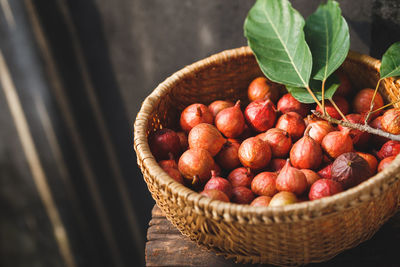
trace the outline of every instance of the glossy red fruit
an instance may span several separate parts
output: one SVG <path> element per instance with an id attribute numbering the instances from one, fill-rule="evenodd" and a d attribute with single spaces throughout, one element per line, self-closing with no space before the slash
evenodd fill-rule
<path id="1" fill-rule="evenodd" d="M 372 174 L 369 166 L 367 161 L 356 153 L 352 152 L 348 152 L 341 155 L 333 162 L 331 171 L 332 175 L 332 180 L 339 182 L 345 190 L 346 189 L 353 187 L 359 184 L 369 178 Z"/>
<path id="2" fill-rule="evenodd" d="M 346 99 L 340 96 L 335 96 L 334 95 L 333 100 L 336 104 L 341 112 L 345 115 L 349 112 L 349 105 Z M 325 109 L 328 114 L 333 118 L 337 119 L 341 119 L 342 118 L 340 114 L 330 102 L 326 101 L 325 104 Z M 322 109 L 318 106 L 317 105 L 316 111 L 322 113 Z"/>
<path id="3" fill-rule="evenodd" d="M 178 169 L 178 166 L 176 160 L 175 161 L 174 157 L 172 153 L 169 153 L 169 159 L 167 160 L 162 160 L 158 162 L 161 168 L 165 169 L 166 168 L 173 168 Z"/>
<path id="4" fill-rule="evenodd" d="M 243 166 L 248 167 L 254 170 L 258 170 L 267 167 L 270 161 L 271 157 L 271 150 L 268 144 L 260 139 L 256 137 L 250 137 L 242 142 L 240 146 L 238 151 L 239 159 Z"/>
<path id="5" fill-rule="evenodd" d="M 311 106 L 300 102 L 293 97 L 290 93 L 287 93 L 280 98 L 277 104 L 277 108 L 280 112 L 285 113 L 291 112 L 295 112 L 299 114 L 303 117 L 304 117 L 309 113 L 310 113 Z"/>
<path id="6" fill-rule="evenodd" d="M 230 183 L 227 179 L 220 177 L 218 177 L 215 171 L 211 171 L 211 175 L 212 175 L 211 179 L 205 184 L 204 189 L 205 190 L 210 190 L 212 189 L 219 190 L 225 193 L 228 197 L 229 198 L 231 198 L 232 194 L 232 187 Z"/>
<path id="7" fill-rule="evenodd" d="M 210 179 L 211 175 L 211 170 L 214 170 L 215 163 L 211 155 L 207 150 L 199 148 L 191 149 L 184 152 L 181 156 L 178 162 L 178 168 L 184 177 L 185 178 L 195 184 L 199 182 L 204 183 Z"/>
<path id="8" fill-rule="evenodd" d="M 182 129 L 183 130 L 188 133 L 192 128 L 201 123 L 207 123 L 212 124 L 213 122 L 213 115 L 207 106 L 206 106 L 202 104 L 197 103 L 190 105 L 183 110 L 181 114 L 180 121 L 180 125 Z"/>
<path id="9" fill-rule="evenodd" d="M 169 153 L 172 153 L 174 157 L 179 157 L 181 151 L 181 147 L 180 140 L 178 136 L 175 131 L 165 128 L 156 131 L 149 136 L 149 146 L 152 153 L 158 162 L 159 161 L 165 159 L 169 159 Z"/>
<path id="10" fill-rule="evenodd" d="M 201 148 L 209 151 L 212 156 L 215 156 L 221 149 L 226 142 L 226 140 L 217 129 L 213 125 L 206 123 L 201 123 L 192 128 L 192 129 L 189 133 L 188 138 L 189 148 Z"/>
<path id="11" fill-rule="evenodd" d="M 166 167 L 168 168 L 163 168 L 165 172 L 167 172 L 169 176 L 179 183 L 183 184 L 184 180 L 183 181 L 183 177 L 179 170 L 176 168 Z"/>
<path id="12" fill-rule="evenodd" d="M 200 193 L 200 194 L 208 197 L 214 200 L 217 200 L 225 202 L 229 202 L 229 199 L 227 195 L 221 191 L 217 190 L 212 189 L 214 190 L 205 190 Z"/>
<path id="13" fill-rule="evenodd" d="M 385 158 L 381 161 L 380 162 L 378 166 L 378 172 L 379 172 L 386 168 L 396 157 L 397 156 L 392 156 Z"/>
<path id="14" fill-rule="evenodd" d="M 276 182 L 276 187 L 278 191 L 286 191 L 291 192 L 297 195 L 301 195 L 307 188 L 307 181 L 305 175 L 301 171 L 296 168 L 292 167 L 289 161 L 288 159 L 285 165 L 277 177 Z"/>
<path id="15" fill-rule="evenodd" d="M 234 187 L 232 190 L 232 202 L 240 204 L 249 204 L 253 201 L 255 197 L 252 191 L 246 187 Z"/>
<path id="16" fill-rule="evenodd" d="M 208 106 L 208 107 L 210 111 L 213 115 L 214 119 L 218 113 L 222 110 L 227 108 L 235 106 L 234 105 L 234 103 L 230 101 L 222 100 L 217 100 L 213 102 Z"/>
<path id="17" fill-rule="evenodd" d="M 379 147 L 383 145 L 386 142 L 390 140 L 390 139 L 381 136 L 375 135 L 374 135 L 372 139 L 371 137 L 371 141 L 375 144 L 374 145 Z M 382 128 L 382 124 L 381 122 L 382 116 L 379 116 L 373 120 L 370 124 L 371 127 L 374 128 L 379 129 L 383 131 L 384 131 Z"/>
<path id="18" fill-rule="evenodd" d="M 237 187 L 242 186 L 250 188 L 252 180 L 253 180 L 254 176 L 255 175 L 251 172 L 250 168 L 241 167 L 233 170 L 227 177 L 233 187 Z"/>
<path id="19" fill-rule="evenodd" d="M 296 203 L 298 200 L 295 194 L 291 192 L 282 191 L 274 195 L 271 200 L 269 204 L 269 206 L 282 206 Z"/>
<path id="20" fill-rule="evenodd" d="M 270 171 L 279 173 L 286 163 L 286 160 L 284 159 L 275 158 L 270 161 L 269 168 Z"/>
<path id="21" fill-rule="evenodd" d="M 302 137 L 306 127 L 303 118 L 298 113 L 294 112 L 289 112 L 280 116 L 274 128 L 278 128 L 283 130 L 289 133 L 290 138 L 291 136 L 292 141 L 295 141 Z"/>
<path id="22" fill-rule="evenodd" d="M 216 156 L 215 159 L 218 164 L 223 168 L 227 170 L 231 170 L 240 166 L 240 164 L 241 164 L 239 159 L 238 152 L 240 145 L 236 140 L 232 139 L 228 139 L 228 140 L 224 145 L 220 151 Z"/>
<path id="23" fill-rule="evenodd" d="M 302 171 L 306 178 L 307 182 L 307 189 L 310 189 L 311 185 L 315 183 L 318 180 L 322 178 L 315 172 L 311 170 L 307 169 L 302 169 L 299 171 Z"/>
<path id="24" fill-rule="evenodd" d="M 381 121 L 382 125 L 382 129 L 387 132 L 393 134 L 397 135 L 400 134 L 400 110 L 398 109 L 388 109 L 383 115 Z"/>
<path id="25" fill-rule="evenodd" d="M 322 161 L 322 157 L 323 155 L 321 147 L 314 139 L 310 137 L 308 133 L 311 128 L 309 125 L 305 132 L 304 136 L 295 143 L 290 151 L 290 161 L 293 167 L 301 169 L 315 169 L 319 167 Z"/>
<path id="26" fill-rule="evenodd" d="M 329 133 L 333 131 L 335 131 L 335 129 L 329 122 L 322 120 L 318 120 L 314 121 L 310 121 L 309 124 L 311 125 L 311 129 L 309 131 L 309 136 L 315 140 L 318 144 L 321 144 L 322 143 L 322 139 Z"/>
<path id="27" fill-rule="evenodd" d="M 350 135 L 352 138 L 354 145 L 359 148 L 364 148 L 368 146 L 371 136 L 372 135 L 367 132 L 359 131 L 361 130 L 351 129 L 338 125 L 338 129 L 342 132 L 345 128 L 350 130 Z M 364 119 L 366 118 L 362 115 L 358 114 L 347 114 L 346 117 L 350 123 L 364 124 Z"/>
<path id="28" fill-rule="evenodd" d="M 258 137 L 269 144 L 272 153 L 272 157 L 286 157 L 290 150 L 292 146 L 292 143 L 291 138 L 287 132 L 281 129 L 276 128 L 272 128 L 267 131 L 256 136 Z"/>
<path id="29" fill-rule="evenodd" d="M 360 152 L 356 152 L 357 154 L 366 160 L 370 168 L 371 172 L 371 174 L 375 174 L 377 170 L 378 162 L 376 158 L 372 154 Z"/>
<path id="30" fill-rule="evenodd" d="M 321 198 L 331 196 L 335 194 L 339 193 L 343 191 L 342 185 L 339 183 L 335 181 L 328 179 L 320 179 L 313 184 L 310 189 L 309 195 L 309 199 L 312 200 L 320 199 Z"/>
<path id="31" fill-rule="evenodd" d="M 177 134 L 180 140 L 181 147 L 181 151 L 183 151 L 187 150 L 189 146 L 188 141 L 188 137 L 186 133 L 182 131 L 181 132 L 177 132 Z"/>
<path id="32" fill-rule="evenodd" d="M 342 154 L 344 153 L 353 151 L 353 142 L 350 136 L 350 129 L 346 129 L 342 131 L 334 131 L 327 134 L 323 139 L 321 145 L 324 151 L 332 158 L 336 158 Z"/>
<path id="33" fill-rule="evenodd" d="M 218 130 L 225 136 L 229 138 L 235 138 L 241 135 L 244 129 L 245 125 L 245 120 L 242 112 L 240 108 L 240 100 L 232 107 L 227 108 L 219 112 L 215 118 L 215 124 Z"/>
<path id="34" fill-rule="evenodd" d="M 272 82 L 264 77 L 258 77 L 253 80 L 250 84 L 248 88 L 248 97 L 250 101 L 271 99 L 270 100 L 275 103 L 276 103 L 279 97 L 281 85 Z"/>
<path id="35" fill-rule="evenodd" d="M 254 131 L 261 132 L 267 131 L 269 129 L 274 125 L 276 118 L 276 114 L 275 107 L 271 100 L 267 99 L 268 100 L 257 100 L 250 103 L 246 108 L 244 112 L 245 118 L 248 124 Z"/>
<path id="36" fill-rule="evenodd" d="M 277 193 L 278 191 L 276 188 L 276 184 L 277 174 L 273 172 L 262 172 L 257 175 L 254 178 L 251 184 L 251 189 L 254 193 L 258 195 L 269 196 L 271 197 Z"/>
<path id="37" fill-rule="evenodd" d="M 269 204 L 272 198 L 267 196 L 260 196 L 256 198 L 249 204 L 252 206 L 262 206 L 266 207 L 270 205 Z"/>
<path id="38" fill-rule="evenodd" d="M 332 174 L 331 171 L 332 167 L 332 163 L 327 165 L 317 172 L 317 173 L 321 178 L 330 179 L 332 178 Z"/>
<path id="39" fill-rule="evenodd" d="M 335 95 L 343 96 L 343 97 L 347 96 L 351 93 L 352 89 L 352 86 L 350 81 L 347 75 L 342 69 L 338 69 L 335 73 L 338 77 L 340 82 L 340 84 L 335 93 Z"/>
<path id="40" fill-rule="evenodd" d="M 398 155 L 400 152 L 400 142 L 398 141 L 397 141 L 390 140 L 383 144 L 383 145 L 377 154 L 378 158 L 382 160 L 383 159 L 387 157 L 394 156 Z"/>
<path id="41" fill-rule="evenodd" d="M 370 109 L 370 104 L 375 90 L 369 88 L 365 88 L 357 93 L 353 100 L 353 111 L 356 113 L 363 114 L 367 113 Z M 374 106 L 373 110 L 374 110 L 383 106 L 384 102 L 382 97 L 378 91 L 377 93 L 374 100 Z M 370 115 L 372 119 L 378 116 L 382 112 L 378 111 Z"/>

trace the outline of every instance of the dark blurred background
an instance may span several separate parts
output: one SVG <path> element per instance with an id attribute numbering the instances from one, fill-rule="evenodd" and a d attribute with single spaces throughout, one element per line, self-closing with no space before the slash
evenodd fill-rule
<path id="1" fill-rule="evenodd" d="M 132 133 L 135 116 L 143 100 L 157 85 L 174 72 L 189 64 L 220 51 L 246 45 L 242 27 L 246 14 L 255 1 L 231 0 L 31 0 L 0 0 L 0 248 L 0 266 L 14 267 L 25 266 L 138 266 L 144 264 L 144 248 L 151 209 L 154 205 L 137 165 L 132 143 Z M 400 5 L 398 0 L 349 0 L 340 2 L 351 31 L 351 49 L 380 58 L 390 44 L 399 39 L 400 23 Z M 292 0 L 292 4 L 305 16 L 310 15 L 322 0 Z"/>

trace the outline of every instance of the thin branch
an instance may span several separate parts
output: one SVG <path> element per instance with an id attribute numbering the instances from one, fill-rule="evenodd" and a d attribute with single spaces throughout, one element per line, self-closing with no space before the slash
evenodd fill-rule
<path id="1" fill-rule="evenodd" d="M 379 129 L 373 128 L 367 125 L 352 123 L 335 119 L 327 115 L 324 115 L 318 111 L 312 110 L 311 112 L 317 117 L 318 117 L 327 121 L 331 123 L 342 125 L 342 126 L 358 130 L 380 136 L 396 141 L 400 141 L 400 135 L 394 135 L 383 131 Z"/>
<path id="2" fill-rule="evenodd" d="M 385 108 L 395 104 L 399 102 L 400 102 L 400 99 L 397 100 L 391 103 L 385 105 L 379 108 L 372 111 L 371 114 L 372 114 Z"/>
<path id="3" fill-rule="evenodd" d="M 308 85 L 306 88 L 308 92 L 313 98 L 314 100 L 318 105 L 321 109 L 323 108 L 321 104 L 318 99 L 317 99 L 315 95 L 309 87 Z"/>
<path id="4" fill-rule="evenodd" d="M 379 79 L 376 86 L 373 96 L 371 101 L 370 106 L 369 112 L 368 112 L 364 122 L 365 125 L 369 124 L 368 123 L 368 121 L 371 115 L 371 113 L 374 107 L 374 100 L 376 96 L 380 83 L 382 79 Z"/>
<path id="5" fill-rule="evenodd" d="M 349 122 L 348 120 L 336 104 L 333 100 L 333 99 L 330 98 L 329 100 L 336 110 L 340 115 L 343 119 L 344 120 L 347 122 Z"/>

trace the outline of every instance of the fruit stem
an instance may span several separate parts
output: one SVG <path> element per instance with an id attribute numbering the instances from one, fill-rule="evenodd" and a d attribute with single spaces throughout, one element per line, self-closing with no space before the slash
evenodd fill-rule
<path id="1" fill-rule="evenodd" d="M 329 98 L 329 100 L 336 110 L 340 115 L 344 121 L 349 122 L 347 118 L 346 118 L 342 112 L 333 100 L 332 98 Z"/>
<path id="2" fill-rule="evenodd" d="M 358 130 L 380 136 L 396 141 L 400 141 L 400 135 L 396 135 L 385 132 L 379 129 L 373 128 L 368 125 L 363 124 L 351 123 L 347 121 L 338 120 L 331 117 L 327 115 L 324 115 L 318 111 L 312 110 L 311 112 L 317 117 L 318 117 L 327 121 L 334 124 L 338 124 L 346 127 Z"/>
<path id="3" fill-rule="evenodd" d="M 239 107 L 240 109 L 240 105 L 241 101 L 239 100 L 237 100 L 236 104 L 235 102 L 235 107 Z"/>
<path id="4" fill-rule="evenodd" d="M 321 109 L 322 111 L 323 109 L 323 107 L 319 101 L 316 97 L 315 95 L 309 87 L 308 85 L 306 88 L 308 92 L 312 97 L 317 104 Z"/>
<path id="5" fill-rule="evenodd" d="M 304 134 L 304 136 L 309 136 L 309 132 L 311 129 L 312 128 L 312 124 L 309 124 L 306 128 Z"/>
<path id="6" fill-rule="evenodd" d="M 251 176 L 251 170 L 248 166 L 246 176 L 249 177 Z"/>
<path id="7" fill-rule="evenodd" d="M 193 176 L 192 185 L 196 185 L 199 181 L 199 179 L 198 175 L 195 175 Z"/>
<path id="8" fill-rule="evenodd" d="M 400 99 L 399 99 L 395 101 L 385 105 L 379 108 L 372 111 L 371 114 L 372 114 L 383 109 L 387 107 L 395 104 L 400 102 Z"/>
<path id="9" fill-rule="evenodd" d="M 364 124 L 367 125 L 372 111 L 374 106 L 374 100 L 376 96 L 380 83 L 382 80 L 383 79 L 379 79 L 376 86 L 372 99 L 370 104 L 370 108 L 365 119 Z"/>
<path id="10" fill-rule="evenodd" d="M 203 116 L 202 115 L 202 111 L 199 105 L 197 108 L 196 116 L 197 115 L 199 117 Z"/>

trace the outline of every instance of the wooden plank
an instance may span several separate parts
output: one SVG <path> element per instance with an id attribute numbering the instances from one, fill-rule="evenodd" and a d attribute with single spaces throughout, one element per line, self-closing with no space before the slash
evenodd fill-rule
<path id="1" fill-rule="evenodd" d="M 148 241 L 146 244 L 146 266 L 214 266 L 229 267 L 258 266 L 249 264 L 248 265 L 236 264 L 231 260 L 227 260 L 220 256 L 199 246 L 188 238 L 182 235 L 164 216 L 159 208 L 155 206 L 152 212 L 152 220 L 150 221 L 147 235 Z M 398 245 L 400 241 L 400 214 L 397 214 L 384 225 L 372 239 L 350 250 L 344 252 L 327 262 L 316 264 L 310 264 L 310 266 L 400 266 L 400 256 L 398 252 Z"/>
<path id="2" fill-rule="evenodd" d="M 247 266 L 235 264 L 232 260 L 226 260 L 221 256 L 217 256 L 216 254 L 198 246 L 197 244 L 181 234 L 164 216 L 159 208 L 155 206 L 152 211 L 152 220 L 150 221 L 147 236 L 148 241 L 146 244 L 146 266 L 219 266 L 223 267 L 234 266 Z"/>

